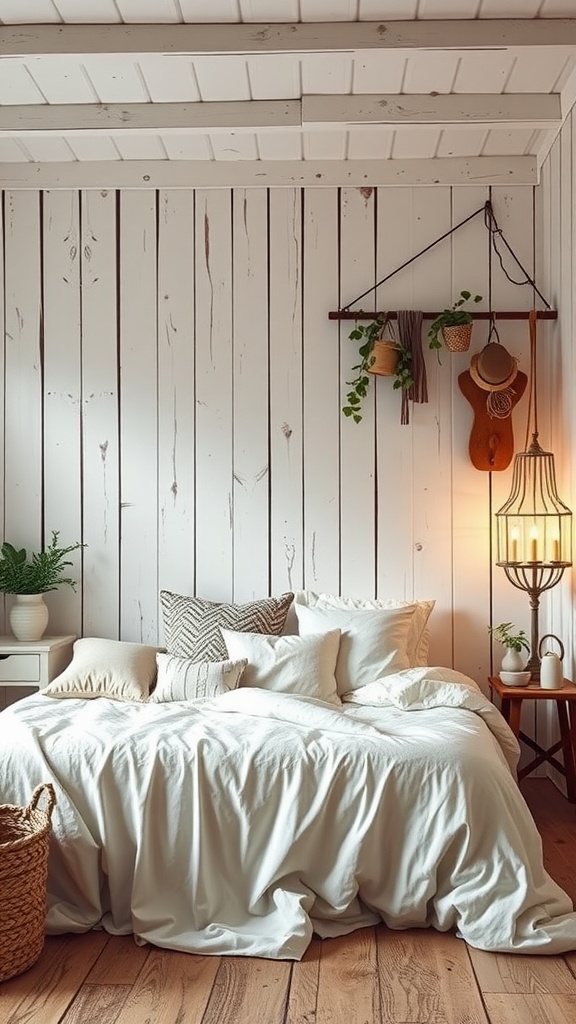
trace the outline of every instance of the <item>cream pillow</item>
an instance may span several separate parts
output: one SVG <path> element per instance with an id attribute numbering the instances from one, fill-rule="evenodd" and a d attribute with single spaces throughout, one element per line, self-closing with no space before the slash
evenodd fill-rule
<path id="1" fill-rule="evenodd" d="M 186 701 L 201 698 L 213 698 L 236 688 L 247 663 L 245 658 L 237 661 L 207 662 L 195 662 L 190 659 L 158 652 L 156 659 L 158 669 L 156 686 L 149 699 L 152 702 Z"/>
<path id="2" fill-rule="evenodd" d="M 316 606 L 311 608 L 296 603 L 295 607 L 300 635 L 304 636 L 324 630 L 341 629 L 341 635 L 336 670 L 337 691 L 340 696 L 369 683 L 382 676 L 410 668 L 407 650 L 407 644 L 412 614 L 409 608 L 382 610 L 359 610 Z"/>
<path id="3" fill-rule="evenodd" d="M 320 607 L 346 608 L 354 610 L 385 610 L 401 608 L 408 608 L 412 614 L 407 646 L 407 651 L 411 667 L 427 666 L 430 637 L 429 619 L 435 605 L 435 600 L 415 601 L 402 601 L 394 599 L 367 599 L 344 597 L 306 590 L 296 592 L 294 598 L 295 604 L 302 604 L 311 607 L 322 606 Z"/>
<path id="4" fill-rule="evenodd" d="M 45 688 L 40 692 L 45 696 L 57 698 L 88 698 L 107 697 L 115 700 L 129 702 L 143 702 L 147 700 L 152 685 L 156 677 L 156 655 L 160 648 L 129 642 L 97 638 L 82 638 L 75 641 L 73 648 L 73 657 L 70 665 Z"/>
<path id="5" fill-rule="evenodd" d="M 340 629 L 334 629 L 315 635 L 302 636 L 290 635 L 276 636 L 222 629 L 222 633 L 230 658 L 247 658 L 248 663 L 241 679 L 240 687 L 257 687 L 280 693 L 290 693 L 313 697 L 340 706 L 335 676 L 335 670 L 339 651 Z"/>

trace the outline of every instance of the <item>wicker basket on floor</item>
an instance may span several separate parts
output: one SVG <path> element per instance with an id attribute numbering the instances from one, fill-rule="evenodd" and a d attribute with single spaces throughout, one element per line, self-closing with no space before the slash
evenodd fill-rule
<path id="1" fill-rule="evenodd" d="M 56 801 L 53 786 L 48 783 L 37 786 L 27 807 L 0 804 L 0 983 L 28 969 L 36 962 L 43 948 L 46 912 L 46 889 L 48 852 L 51 827 L 51 814 Z M 47 803 L 46 810 L 40 810 L 37 803 L 45 793 Z"/>

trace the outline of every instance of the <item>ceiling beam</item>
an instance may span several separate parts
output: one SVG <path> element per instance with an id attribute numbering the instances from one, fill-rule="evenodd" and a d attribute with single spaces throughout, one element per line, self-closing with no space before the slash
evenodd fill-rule
<path id="1" fill-rule="evenodd" d="M 559 128 L 562 122 L 561 99 L 558 94 L 472 94 L 426 95 L 404 94 L 400 95 L 313 95 L 302 97 L 302 122 L 303 126 L 366 125 L 383 125 L 397 129 L 417 125 L 449 125 L 461 127 L 488 128 L 512 125 L 516 128 Z"/>
<path id="2" fill-rule="evenodd" d="M 165 133 L 187 131 L 203 133 L 223 131 L 227 132 L 252 131 L 301 127 L 301 100 L 254 101 L 219 102 L 107 104 L 44 104 L 0 106 L 0 135 L 44 135 L 53 134 L 88 135 L 136 131 Z"/>
<path id="3" fill-rule="evenodd" d="M 538 183 L 536 158 L 532 156 L 516 157 L 500 157 L 366 160 L 333 161 L 113 161 L 57 162 L 0 164 L 0 189 L 17 190 L 23 189 L 150 188 L 309 187 L 359 187 L 437 185 L 534 185 Z"/>
<path id="4" fill-rule="evenodd" d="M 0 58 L 46 55 L 135 54 L 260 54 L 273 53 L 348 52 L 367 49 L 416 49 L 451 50 L 519 47 L 576 47 L 576 18 L 492 19 L 303 23 L 239 24 L 132 24 L 128 25 L 80 24 L 21 24 L 0 27 Z"/>
<path id="5" fill-rule="evenodd" d="M 0 136 L 86 135 L 118 133 L 189 133 L 250 132 L 291 128 L 323 128 L 365 126 L 385 126 L 396 130 L 418 126 L 453 126 L 489 129 L 499 127 L 558 129 L 562 122 L 559 96 L 530 94 L 508 95 L 468 95 L 345 95 L 305 96 L 300 100 L 244 101 L 173 103 L 98 104 L 44 104 L 0 106 Z"/>

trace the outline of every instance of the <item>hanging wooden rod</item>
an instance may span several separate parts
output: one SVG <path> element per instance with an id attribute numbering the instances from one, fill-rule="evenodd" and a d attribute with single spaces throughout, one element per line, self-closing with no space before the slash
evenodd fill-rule
<path id="1" fill-rule="evenodd" d="M 374 320 L 381 316 L 393 320 L 397 319 L 398 315 L 397 311 L 365 311 L 337 310 L 329 312 L 328 316 L 329 320 Z M 508 311 L 488 311 L 470 312 L 470 316 L 475 320 L 489 320 L 493 317 L 496 321 L 501 320 L 529 320 L 529 311 Z M 558 316 L 557 310 L 547 310 L 537 311 L 537 318 L 545 320 L 556 320 Z M 423 320 L 433 320 L 440 316 L 440 312 L 423 312 Z"/>

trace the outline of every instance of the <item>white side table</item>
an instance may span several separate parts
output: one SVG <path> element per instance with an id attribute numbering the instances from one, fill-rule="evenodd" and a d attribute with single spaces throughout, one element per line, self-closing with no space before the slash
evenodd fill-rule
<path id="1" fill-rule="evenodd" d="M 42 690 L 53 679 L 62 672 L 71 661 L 75 636 L 45 637 L 38 641 L 19 641 L 10 636 L 0 636 L 0 688 L 22 688 Z"/>

